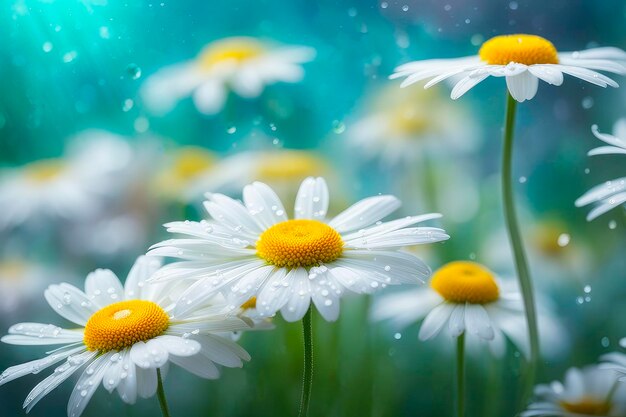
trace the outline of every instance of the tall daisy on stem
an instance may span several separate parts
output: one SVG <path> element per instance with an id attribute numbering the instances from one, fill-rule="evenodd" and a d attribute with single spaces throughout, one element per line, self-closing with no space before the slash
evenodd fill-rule
<path id="1" fill-rule="evenodd" d="M 236 309 L 254 296 L 258 315 L 269 317 L 280 311 L 285 320 L 291 322 L 302 320 L 304 335 L 304 381 L 299 416 L 307 416 L 310 402 L 313 366 L 312 319 L 312 302 L 326 321 L 336 321 L 339 315 L 339 300 L 347 290 L 360 294 L 368 294 L 394 284 L 416 284 L 430 276 L 430 268 L 416 256 L 399 250 L 406 246 L 443 241 L 450 237 L 440 228 L 414 226 L 424 221 L 439 218 L 439 214 L 412 216 L 386 222 L 381 221 L 400 206 L 400 201 L 392 195 L 381 195 L 361 200 L 332 219 L 326 219 L 329 202 L 329 192 L 324 178 L 309 177 L 303 181 L 297 194 L 294 210 L 296 219 L 288 219 L 284 206 L 274 191 L 265 184 L 256 181 L 243 189 L 243 203 L 221 194 L 208 194 L 204 205 L 212 220 L 176 222 L 167 224 L 168 231 L 187 236 L 162 242 L 153 246 L 148 254 L 177 258 L 181 260 L 165 266 L 152 277 L 155 282 L 174 280 L 196 280 L 182 294 L 179 302 L 183 310 L 196 308 L 216 293 L 221 293 L 229 301 L 231 308 Z"/>
<path id="2" fill-rule="evenodd" d="M 457 99 L 489 76 L 505 77 L 507 86 L 506 113 L 504 126 L 502 162 L 502 189 L 505 220 L 512 249 L 521 290 L 523 295 L 531 349 L 524 389 L 524 400 L 530 394 L 539 357 L 539 340 L 533 288 L 517 218 L 512 184 L 512 164 L 515 118 L 517 103 L 532 99 L 538 90 L 538 80 L 557 86 L 562 85 L 564 73 L 601 87 L 617 87 L 618 83 L 595 70 L 626 74 L 626 52 L 616 48 L 597 48 L 579 52 L 558 52 L 551 42 L 539 36 L 523 34 L 497 36 L 488 40 L 481 46 L 478 55 L 461 58 L 418 61 L 408 63 L 397 68 L 391 78 L 407 77 L 400 86 L 404 87 L 423 80 L 429 80 L 423 88 L 427 88 L 452 77 L 459 77 L 451 92 L 451 99 Z"/>

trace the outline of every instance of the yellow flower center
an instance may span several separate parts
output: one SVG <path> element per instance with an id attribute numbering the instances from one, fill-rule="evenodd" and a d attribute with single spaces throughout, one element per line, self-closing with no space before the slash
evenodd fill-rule
<path id="1" fill-rule="evenodd" d="M 540 226 L 534 233 L 531 238 L 534 242 L 535 245 L 543 254 L 554 257 L 558 256 L 564 251 L 564 247 L 559 244 L 559 237 L 565 229 L 564 227 L 556 224 L 546 224 Z"/>
<path id="2" fill-rule="evenodd" d="M 89 351 L 105 352 L 113 350 L 120 350 L 130 347 L 137 342 L 150 340 L 164 333 L 169 325 L 169 316 L 160 306 L 153 302 L 144 300 L 132 300 L 115 303 L 103 308 L 92 315 L 85 326 L 84 335 L 84 343 Z"/>
<path id="3" fill-rule="evenodd" d="M 26 264 L 18 260 L 7 260 L 9 261 L 0 262 L 0 280 L 6 280 L 17 281 L 23 278 L 27 270 Z"/>
<path id="4" fill-rule="evenodd" d="M 247 60 L 260 56 L 265 50 L 263 44 L 254 38 L 240 37 L 234 37 L 213 42 L 202 51 L 198 57 L 198 61 L 201 68 L 207 70 L 213 69 L 215 65 L 227 62 L 233 62 L 239 64 Z"/>
<path id="5" fill-rule="evenodd" d="M 197 147 L 187 147 L 179 150 L 175 159 L 173 167 L 173 173 L 175 177 L 181 180 L 190 180 L 212 167 L 215 163 L 216 158 L 212 153 L 204 149 Z"/>
<path id="6" fill-rule="evenodd" d="M 567 411 L 578 415 L 595 416 L 607 416 L 611 410 L 611 404 L 604 401 L 589 397 L 583 397 L 579 402 L 566 402 L 564 401 L 560 403 L 561 407 Z"/>
<path id="7" fill-rule="evenodd" d="M 341 256 L 344 244 L 339 233 L 329 226 L 317 220 L 297 219 L 299 220 L 288 220 L 274 225 L 262 233 L 256 244 L 257 255 L 269 263 L 279 267 L 295 268 L 300 267 L 311 267 L 334 261 Z"/>
<path id="8" fill-rule="evenodd" d="M 261 181 L 270 182 L 280 180 L 290 180 L 299 181 L 307 177 L 321 174 L 324 169 L 324 163 L 318 157 L 302 151 L 282 151 L 272 154 L 264 155 L 259 162 L 257 178 Z"/>
<path id="9" fill-rule="evenodd" d="M 398 109 L 398 111 L 394 111 L 391 117 L 391 129 L 400 134 L 405 135 L 410 135 L 414 138 L 416 134 L 424 133 L 430 125 L 428 118 L 418 114 L 417 109 L 413 108 L 409 108 L 405 109 Z"/>
<path id="10" fill-rule="evenodd" d="M 523 34 L 515 34 L 513 35 L 507 35 L 497 36 L 486 41 L 481 47 L 479 51 L 479 55 L 481 59 L 491 65 L 506 65 L 512 62 L 528 65 L 539 64 L 558 64 L 559 60 L 557 50 L 551 42 L 539 36 Z"/>
<path id="11" fill-rule="evenodd" d="M 49 159 L 47 160 L 43 160 L 32 162 L 25 167 L 25 176 L 31 181 L 37 183 L 43 183 L 51 181 L 59 177 L 65 168 L 61 160 L 55 159 Z"/>
<path id="12" fill-rule="evenodd" d="M 466 261 L 456 261 L 448 264 L 439 269 L 433 276 L 430 283 L 432 288 L 448 301 L 456 303 L 462 303 L 483 304 L 495 301 L 499 298 L 499 289 L 494 276 L 488 269 L 477 263 Z"/>

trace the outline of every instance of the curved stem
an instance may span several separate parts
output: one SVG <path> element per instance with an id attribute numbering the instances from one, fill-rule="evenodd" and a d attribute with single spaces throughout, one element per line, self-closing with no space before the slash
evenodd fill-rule
<path id="1" fill-rule="evenodd" d="M 157 368 L 157 382 L 158 380 L 157 394 L 161 410 L 164 417 L 170 417 L 169 407 L 168 406 L 164 391 L 163 382 L 162 380 L 160 368 Z"/>
<path id="2" fill-rule="evenodd" d="M 464 361 L 465 337 L 465 333 L 463 333 L 457 337 L 457 351 L 456 355 L 457 363 L 457 417 L 463 417 L 465 414 L 465 368 Z"/>
<path id="3" fill-rule="evenodd" d="M 530 344 L 530 356 L 528 362 L 522 394 L 522 406 L 526 406 L 526 402 L 532 391 L 537 364 L 539 357 L 539 338 L 533 288 L 522 240 L 518 224 L 514 200 L 512 170 L 512 160 L 514 136 L 514 128 L 517 103 L 509 93 L 507 93 L 506 119 L 505 123 L 502 162 L 502 185 L 504 216 L 510 242 L 512 247 L 517 275 L 523 299 Z"/>
<path id="4" fill-rule="evenodd" d="M 302 320 L 304 343 L 304 373 L 300 407 L 298 417 L 304 417 L 308 416 L 309 407 L 312 385 L 313 363 L 312 327 L 312 307 L 310 307 Z"/>

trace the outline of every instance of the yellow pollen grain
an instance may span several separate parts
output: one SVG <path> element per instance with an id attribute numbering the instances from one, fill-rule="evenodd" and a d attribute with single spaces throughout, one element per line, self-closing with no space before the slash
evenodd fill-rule
<path id="1" fill-rule="evenodd" d="M 59 159 L 49 159 L 45 160 L 41 160 L 30 163 L 25 168 L 25 174 L 28 179 L 34 182 L 43 183 L 56 179 L 64 170 L 64 165 Z"/>
<path id="2" fill-rule="evenodd" d="M 445 299 L 450 302 L 459 303 L 485 304 L 495 301 L 499 298 L 499 288 L 494 277 L 493 273 L 483 266 L 477 263 L 466 261 L 455 261 L 447 264 L 434 273 L 430 283 L 431 287 Z"/>
<path id="3" fill-rule="evenodd" d="M 611 410 L 611 404 L 603 400 L 600 400 L 588 397 L 583 397 L 580 401 L 574 402 L 566 402 L 564 401 L 560 403 L 561 407 L 567 411 L 577 415 L 594 416 L 608 416 Z"/>
<path id="4" fill-rule="evenodd" d="M 84 343 L 88 350 L 103 352 L 128 348 L 138 342 L 152 339 L 162 334 L 169 327 L 169 316 L 160 306 L 153 302 L 145 300 L 132 300 L 115 303 L 103 308 L 92 315 L 85 326 L 84 337 Z"/>
<path id="5" fill-rule="evenodd" d="M 242 303 L 241 307 L 243 310 L 254 309 L 256 308 L 256 304 L 257 300 L 255 296 L 254 296 L 249 299 L 243 304 Z"/>
<path id="6" fill-rule="evenodd" d="M 482 60 L 491 65 L 506 65 L 513 62 L 527 65 L 542 64 L 558 64 L 559 62 L 557 50 L 551 42 L 539 36 L 523 34 L 515 34 L 513 35 L 507 35 L 497 36 L 486 41 L 481 47 L 479 51 L 479 56 Z"/>
<path id="7" fill-rule="evenodd" d="M 225 62 L 241 63 L 247 60 L 255 58 L 263 54 L 265 50 L 263 44 L 254 38 L 238 37 L 234 37 L 221 40 L 214 42 L 206 47 L 200 54 L 198 58 L 199 65 L 203 69 L 212 69 L 216 65 Z"/>
<path id="8" fill-rule="evenodd" d="M 268 263 L 280 267 L 294 268 L 299 267 L 311 267 L 334 261 L 342 255 L 344 243 L 339 233 L 325 223 L 315 220 L 296 219 L 298 220 L 288 220 L 274 225 L 262 233 L 256 244 L 257 255 Z"/>

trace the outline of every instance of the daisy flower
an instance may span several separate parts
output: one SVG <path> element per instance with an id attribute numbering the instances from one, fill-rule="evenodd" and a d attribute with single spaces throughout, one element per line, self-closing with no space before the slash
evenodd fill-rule
<path id="1" fill-rule="evenodd" d="M 538 385 L 535 390 L 536 400 L 520 415 L 524 417 L 579 417 L 590 416 L 620 417 L 626 414 L 626 386 L 617 383 L 615 372 L 596 366 L 589 366 L 581 369 L 571 367 L 566 373 L 564 382 L 557 381 L 544 385 Z"/>
<path id="2" fill-rule="evenodd" d="M 475 150 L 479 143 L 479 130 L 473 117 L 463 108 L 452 104 L 436 89 L 427 90 L 399 89 L 392 84 L 372 97 L 364 116 L 349 126 L 346 132 L 348 144 L 353 151 L 364 155 L 369 159 L 379 160 L 387 166 L 415 164 L 422 162 L 424 157 L 443 156 L 449 155 L 452 150 L 466 153 Z"/>
<path id="3" fill-rule="evenodd" d="M 587 220 L 590 221 L 594 219 L 616 207 L 621 206 L 626 202 L 626 177 L 622 177 L 617 179 L 605 182 L 592 188 L 574 202 L 577 207 L 583 207 L 591 204 L 595 207 L 587 214 Z M 587 155 L 626 154 L 626 119 L 620 119 L 614 126 L 613 135 L 599 132 L 597 125 L 592 125 L 592 133 L 599 139 L 609 145 L 595 148 L 590 151 Z"/>
<path id="4" fill-rule="evenodd" d="M 490 76 L 505 77 L 508 90 L 512 97 L 519 102 L 532 99 L 536 94 L 539 80 L 557 86 L 562 85 L 564 73 L 601 87 L 618 87 L 617 82 L 596 71 L 603 71 L 619 74 L 626 74 L 626 66 L 622 65 L 626 58 L 626 53 L 620 49 L 611 47 L 595 48 L 578 52 L 559 52 L 551 42 L 539 36 L 524 34 L 498 35 L 483 43 L 477 55 L 453 59 L 438 59 L 412 62 L 399 66 L 390 78 L 406 77 L 401 86 L 405 87 L 423 80 L 430 80 L 425 85 L 425 89 L 453 77 L 458 78 L 451 92 L 451 98 L 456 99 Z"/>
<path id="5" fill-rule="evenodd" d="M 215 363 L 230 367 L 242 367 L 242 359 L 249 360 L 248 354 L 230 339 L 230 332 L 249 328 L 248 324 L 236 316 L 222 313 L 219 306 L 199 305 L 182 313 L 179 306 L 170 299 L 170 288 L 160 285 L 154 286 L 146 285 L 146 280 L 162 265 L 157 258 L 139 257 L 131 270 L 124 286 L 110 270 L 96 270 L 86 277 L 85 292 L 69 284 L 50 285 L 44 296 L 55 312 L 80 328 L 64 329 L 51 324 L 27 323 L 16 324 L 9 329 L 9 334 L 1 339 L 5 343 L 17 345 L 62 345 L 57 349 L 50 351 L 46 357 L 8 368 L 0 376 L 0 385 L 29 374 L 35 374 L 53 365 L 64 362 L 28 394 L 23 406 L 28 412 L 46 395 L 80 369 L 84 369 L 70 397 L 67 409 L 69 417 L 79 416 L 100 384 L 109 392 L 116 390 L 124 402 L 134 404 L 137 397 L 148 398 L 155 394 L 157 387 L 157 370 L 166 369 L 170 361 L 198 376 L 211 379 L 220 376 Z"/>
<path id="6" fill-rule="evenodd" d="M 25 306 L 32 297 L 45 286 L 44 282 L 50 272 L 41 266 L 27 261 L 18 257 L 10 256 L 0 260 L 0 292 L 3 296 L 0 302 L 0 312 L 5 313 L 13 313 L 21 307 Z"/>
<path id="7" fill-rule="evenodd" d="M 246 185 L 258 181 L 268 184 L 281 199 L 294 199 L 302 181 L 311 176 L 322 176 L 330 180 L 334 186 L 335 181 L 332 169 L 322 156 L 313 151 L 292 149 L 275 149 L 243 152 L 228 156 L 219 161 L 213 169 L 204 171 L 191 182 L 185 190 L 188 201 L 192 201 L 203 195 L 206 190 L 212 190 L 233 196 L 238 196 Z"/>
<path id="8" fill-rule="evenodd" d="M 315 55 L 315 51 L 311 48 L 299 46 L 279 46 L 250 37 L 232 37 L 218 40 L 207 45 L 195 59 L 163 69 L 147 79 L 141 93 L 147 105 L 158 113 L 165 113 L 171 110 L 180 99 L 191 96 L 198 111 L 205 114 L 215 114 L 222 110 L 230 90 L 243 98 L 255 98 L 260 96 L 266 86 L 279 82 L 295 83 L 300 81 L 304 74 L 301 64 L 311 61 Z"/>
<path id="9" fill-rule="evenodd" d="M 617 352 L 612 352 L 601 357 L 603 362 L 601 366 L 604 369 L 609 369 L 614 371 L 618 373 L 619 377 L 619 381 L 626 382 L 626 354 Z M 620 341 L 620 346 L 626 347 L 626 337 Z"/>
<path id="10" fill-rule="evenodd" d="M 124 175 L 132 159 L 132 150 L 128 144 L 119 137 L 108 132 L 88 131 L 75 138 L 69 148 L 64 158 L 38 160 L 19 167 L 10 168 L 0 173 L 0 206 L 4 209 L 0 210 L 0 230 L 21 225 L 30 220 L 68 220 L 83 219 L 96 214 L 124 183 Z"/>
<path id="11" fill-rule="evenodd" d="M 420 341 L 432 339 L 445 329 L 453 339 L 465 333 L 473 341 L 489 342 L 488 346 L 494 355 L 502 356 L 506 349 L 506 337 L 514 343 L 523 353 L 528 354 L 528 337 L 521 295 L 513 281 L 500 280 L 495 274 L 481 264 L 468 261 L 455 261 L 445 265 L 433 274 L 429 287 L 384 296 L 375 301 L 371 314 L 374 321 L 389 320 L 397 328 L 402 328 L 423 319 L 419 334 Z M 540 321 L 542 333 L 549 337 L 544 339 L 546 351 L 554 353 L 562 352 L 565 333 L 550 315 L 543 314 Z"/>
<path id="12" fill-rule="evenodd" d="M 267 317 L 280 311 L 287 321 L 298 321 L 308 311 L 311 299 L 325 320 L 335 321 L 339 314 L 339 300 L 346 290 L 358 293 L 370 293 L 392 284 L 415 283 L 428 277 L 431 271 L 420 259 L 399 249 L 406 246 L 443 241 L 449 238 L 441 228 L 413 226 L 423 221 L 438 218 L 440 214 L 428 214 L 384 222 L 380 221 L 401 206 L 399 200 L 389 194 L 363 199 L 332 219 L 326 219 L 329 202 L 329 192 L 324 179 L 310 177 L 303 181 L 295 201 L 295 219 L 288 219 L 284 206 L 274 191 L 264 183 L 255 182 L 243 189 L 243 204 L 222 194 L 208 194 L 204 205 L 213 220 L 198 222 L 177 222 L 165 224 L 169 232 L 181 234 L 186 237 L 161 242 L 152 247 L 149 254 L 177 258 L 181 261 L 164 266 L 152 279 L 159 281 L 191 279 L 196 281 L 181 296 L 180 305 L 193 308 L 215 292 L 223 292 L 233 309 L 255 295 L 258 313 Z"/>

